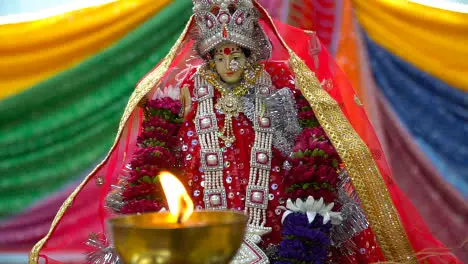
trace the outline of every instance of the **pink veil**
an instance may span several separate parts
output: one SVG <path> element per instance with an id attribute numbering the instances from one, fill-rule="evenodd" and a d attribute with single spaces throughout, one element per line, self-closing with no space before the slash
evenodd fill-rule
<path id="1" fill-rule="evenodd" d="M 420 262 L 437 263 L 457 263 L 458 261 L 441 243 L 434 238 L 413 206 L 392 179 L 389 169 L 379 142 L 355 93 L 344 74 L 338 67 L 312 31 L 308 32 L 273 21 L 259 4 L 255 3 L 261 14 L 260 23 L 272 43 L 273 49 L 271 60 L 288 62 L 296 78 L 296 87 L 300 89 L 311 105 L 320 123 L 327 133 L 348 169 L 370 223 L 388 262 L 415 262 L 416 257 Z M 144 114 L 138 105 L 145 96 L 150 99 L 160 92 L 177 95 L 179 85 L 191 68 L 199 65 L 204 62 L 196 56 L 193 40 L 189 36 L 194 26 L 193 16 L 179 39 L 165 58 L 139 82 L 129 101 L 121 120 L 115 143 L 104 160 L 75 190 L 66 200 L 56 215 L 49 232 L 32 250 L 30 256 L 30 263 L 86 263 L 86 252 L 91 249 L 86 243 L 90 235 L 100 238 L 105 247 L 107 230 L 106 220 L 114 215 L 106 207 L 105 198 L 122 175 L 136 148 L 136 141 L 141 129 Z"/>

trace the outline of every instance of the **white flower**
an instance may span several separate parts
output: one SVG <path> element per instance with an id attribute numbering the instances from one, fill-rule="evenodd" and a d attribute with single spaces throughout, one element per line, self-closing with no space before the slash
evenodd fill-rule
<path id="1" fill-rule="evenodd" d="M 290 213 L 300 212 L 306 214 L 308 219 L 309 223 L 313 222 L 317 214 L 321 215 L 323 218 L 323 224 L 327 224 L 330 220 L 333 225 L 339 225 L 343 219 L 340 213 L 331 211 L 335 203 L 325 204 L 322 197 L 318 200 L 316 200 L 311 196 L 309 196 L 306 201 L 298 198 L 295 203 L 288 199 L 285 207 L 278 207 L 281 209 L 286 210 L 283 214 L 282 219 L 282 223 Z"/>
<path id="2" fill-rule="evenodd" d="M 167 97 L 169 97 L 174 100 L 179 100 L 180 96 L 180 91 L 179 87 L 175 87 L 171 85 L 168 85 L 170 86 L 164 88 L 163 90 L 160 88 L 158 88 L 154 94 L 153 99 L 159 99 Z"/>

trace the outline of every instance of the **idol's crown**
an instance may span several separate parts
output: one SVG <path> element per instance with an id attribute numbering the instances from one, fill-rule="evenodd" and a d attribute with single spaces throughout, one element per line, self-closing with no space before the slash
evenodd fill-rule
<path id="1" fill-rule="evenodd" d="M 258 17 L 256 9 L 254 8 L 251 0 L 193 0 L 194 6 L 193 10 L 198 28 L 198 51 L 201 55 L 205 55 L 217 45 L 223 42 L 231 42 L 255 52 L 259 49 L 260 36 L 256 36 L 258 29 Z"/>

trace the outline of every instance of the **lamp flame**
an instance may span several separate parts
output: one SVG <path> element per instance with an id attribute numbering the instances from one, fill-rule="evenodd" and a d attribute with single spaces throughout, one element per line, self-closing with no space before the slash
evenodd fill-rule
<path id="1" fill-rule="evenodd" d="M 168 172 L 161 172 L 159 176 L 160 181 L 165 194 L 171 215 L 174 217 L 174 222 L 182 223 L 188 220 L 194 210 L 194 204 L 183 185 L 172 173 Z"/>

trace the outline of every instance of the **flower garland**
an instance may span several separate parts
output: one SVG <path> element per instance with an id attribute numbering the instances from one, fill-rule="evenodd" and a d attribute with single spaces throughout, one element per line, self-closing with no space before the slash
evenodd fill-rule
<path id="1" fill-rule="evenodd" d="M 341 206 L 337 201 L 337 189 L 340 181 L 339 172 L 342 162 L 339 156 L 322 127 L 320 126 L 307 100 L 300 94 L 296 99 L 299 121 L 303 130 L 297 138 L 290 157 L 288 161 L 292 167 L 285 176 L 286 194 L 288 201 L 286 208 L 280 208 L 286 210 L 283 216 L 283 226 L 282 231 L 283 239 L 278 248 L 278 258 L 275 264 L 310 263 L 324 263 L 331 247 L 330 237 L 333 224 L 339 224 L 342 218 L 338 212 Z"/>
<path id="2" fill-rule="evenodd" d="M 146 212 L 159 211 L 165 206 L 164 198 L 164 194 L 160 185 L 158 175 L 161 170 L 173 167 L 177 160 L 173 150 L 176 146 L 176 137 L 182 120 L 179 116 L 181 106 L 180 102 L 169 97 L 163 97 L 163 98 L 151 100 L 145 103 L 144 107 L 145 119 L 142 125 L 142 130 L 137 139 L 137 148 L 130 162 L 127 166 L 127 174 L 121 187 L 120 194 L 122 204 L 117 211 L 122 214 L 130 214 Z"/>
<path id="3" fill-rule="evenodd" d="M 297 199 L 298 198 L 306 198 L 311 196 L 317 199 L 323 198 L 326 203 L 334 202 L 336 198 L 336 189 L 339 182 L 339 170 L 342 162 L 337 152 L 333 146 L 325 132 L 318 122 L 306 99 L 302 95 L 296 98 L 299 119 L 303 130 L 296 140 L 289 162 L 292 168 L 287 174 L 285 179 L 287 198 Z"/>
<path id="4" fill-rule="evenodd" d="M 290 161 L 292 168 L 286 176 L 285 180 L 286 186 L 290 186 L 286 190 L 287 198 L 306 198 L 311 195 L 316 199 L 324 198 L 325 202 L 330 203 L 334 201 L 336 197 L 336 188 L 339 181 L 338 172 L 341 161 L 339 156 L 321 127 L 305 128 L 297 138 Z"/>

